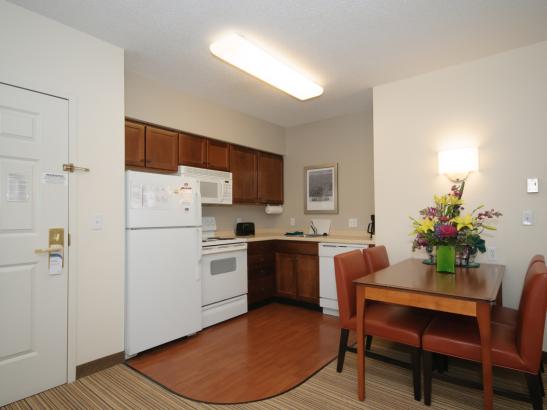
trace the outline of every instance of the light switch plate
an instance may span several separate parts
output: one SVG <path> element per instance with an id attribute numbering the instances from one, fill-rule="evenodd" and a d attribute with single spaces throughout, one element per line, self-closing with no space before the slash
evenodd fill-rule
<path id="1" fill-rule="evenodd" d="M 91 222 L 91 226 L 92 230 L 102 230 L 104 225 L 104 219 L 102 214 L 95 214 L 92 219 Z"/>
<path id="2" fill-rule="evenodd" d="M 534 214 L 532 210 L 524 210 L 522 216 L 522 225 L 529 226 L 533 225 L 534 223 Z"/>
<path id="3" fill-rule="evenodd" d="M 356 218 L 349 218 L 348 221 L 348 226 L 351 228 L 356 228 L 358 225 L 358 219 Z"/>
<path id="4" fill-rule="evenodd" d="M 538 193 L 539 191 L 539 185 L 538 178 L 528 178 L 527 181 L 527 192 L 530 193 Z"/>
<path id="5" fill-rule="evenodd" d="M 292 217 L 290 219 L 290 226 L 295 226 L 295 219 L 296 218 Z"/>
<path id="6" fill-rule="evenodd" d="M 236 223 L 241 223 L 242 222 L 242 218 L 241 217 L 237 217 L 236 219 Z"/>

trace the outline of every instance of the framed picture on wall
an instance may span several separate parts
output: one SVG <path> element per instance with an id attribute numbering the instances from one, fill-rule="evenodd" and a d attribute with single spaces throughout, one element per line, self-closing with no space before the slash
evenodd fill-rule
<path id="1" fill-rule="evenodd" d="M 338 214 L 338 163 L 313 166 L 304 167 L 304 183 L 305 187 L 304 210 L 306 214 Z"/>

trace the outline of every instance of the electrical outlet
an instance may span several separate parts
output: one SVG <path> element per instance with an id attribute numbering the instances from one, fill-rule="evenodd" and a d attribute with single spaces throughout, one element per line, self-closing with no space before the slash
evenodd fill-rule
<path id="1" fill-rule="evenodd" d="M 358 219 L 356 218 L 349 218 L 348 220 L 348 224 L 349 228 L 356 228 L 358 225 Z"/>
<path id="2" fill-rule="evenodd" d="M 296 218 L 292 217 L 290 219 L 290 226 L 295 226 L 296 222 L 295 224 L 295 219 Z"/>
<path id="3" fill-rule="evenodd" d="M 497 260 L 497 248 L 493 246 L 487 248 L 487 257 L 488 261 L 493 262 Z"/>
<path id="4" fill-rule="evenodd" d="M 242 222 L 242 218 L 241 217 L 237 217 L 236 219 L 236 223 L 238 223 Z"/>

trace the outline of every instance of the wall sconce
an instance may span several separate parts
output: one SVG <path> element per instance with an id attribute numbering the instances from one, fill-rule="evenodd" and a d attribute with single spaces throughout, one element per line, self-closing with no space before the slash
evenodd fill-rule
<path id="1" fill-rule="evenodd" d="M 438 152 L 438 172 L 447 176 L 449 180 L 455 183 L 460 183 L 466 180 L 470 172 L 478 171 L 479 167 L 478 148 L 464 148 L 460 149 L 446 150 Z"/>

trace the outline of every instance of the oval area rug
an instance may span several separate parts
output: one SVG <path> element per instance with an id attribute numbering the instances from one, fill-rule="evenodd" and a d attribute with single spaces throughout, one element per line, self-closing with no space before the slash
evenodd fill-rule
<path id="1" fill-rule="evenodd" d="M 318 312 L 298 307 L 274 303 L 251 311 L 244 315 L 206 329 L 193 336 L 175 341 L 143 353 L 126 361 L 130 367 L 175 393 L 196 401 L 219 404 L 233 404 L 261 400 L 281 394 L 299 385 L 325 366 L 337 356 L 339 337 L 338 319 Z"/>

